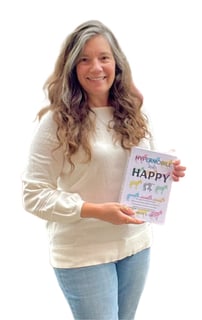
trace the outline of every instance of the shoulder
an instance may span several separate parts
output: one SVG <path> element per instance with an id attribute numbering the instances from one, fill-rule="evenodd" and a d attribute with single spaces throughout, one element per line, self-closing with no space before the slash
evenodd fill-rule
<path id="1" fill-rule="evenodd" d="M 34 135 L 35 139 L 40 139 L 42 138 L 48 140 L 57 140 L 56 134 L 57 130 L 57 124 L 53 116 L 54 115 L 53 111 L 48 111 L 47 113 L 43 115 L 43 116 L 37 124 Z"/>
<path id="2" fill-rule="evenodd" d="M 37 130 L 41 130 L 45 132 L 56 132 L 57 128 L 57 124 L 55 120 L 54 119 L 54 115 L 53 111 L 48 111 L 47 113 L 43 115 L 43 116 L 38 123 Z"/>
<path id="3" fill-rule="evenodd" d="M 39 125 L 37 126 L 42 127 L 57 127 L 57 125 L 54 119 L 53 115 L 54 115 L 53 111 L 49 110 L 48 112 L 43 115 L 39 122 Z"/>

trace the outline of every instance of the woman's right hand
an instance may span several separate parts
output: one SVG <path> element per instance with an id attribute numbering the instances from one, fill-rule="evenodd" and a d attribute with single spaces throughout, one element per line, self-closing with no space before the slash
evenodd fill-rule
<path id="1" fill-rule="evenodd" d="M 140 224 L 145 222 L 135 217 L 135 212 L 130 208 L 121 204 L 116 202 L 112 202 L 100 204 L 97 204 L 85 202 L 82 207 L 81 212 L 81 217 L 84 218 L 94 218 L 102 220 L 116 225 L 129 224 Z"/>

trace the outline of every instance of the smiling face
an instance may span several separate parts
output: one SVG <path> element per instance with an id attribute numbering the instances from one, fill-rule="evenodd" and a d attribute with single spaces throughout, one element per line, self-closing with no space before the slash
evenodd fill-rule
<path id="1" fill-rule="evenodd" d="M 96 107 L 103 106 L 107 106 L 108 102 L 109 91 L 114 81 L 115 77 L 115 67 L 116 63 L 111 49 L 106 39 L 103 36 L 99 35 L 93 37 L 87 41 L 79 57 L 76 69 L 78 80 L 80 84 L 86 92 L 88 96 L 89 105 Z"/>

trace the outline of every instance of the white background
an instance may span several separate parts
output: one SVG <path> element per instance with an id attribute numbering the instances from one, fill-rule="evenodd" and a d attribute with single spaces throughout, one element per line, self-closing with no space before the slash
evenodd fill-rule
<path id="1" fill-rule="evenodd" d="M 201 34 L 202 26 L 201 0 L 156 0 L 112 1 L 78 0 L 74 1 L 52 0 L 10 0 L 0 2 L 0 91 L 1 115 L 0 119 L 1 141 L 1 182 L 0 285 L 1 303 L 0 318 L 5 320 L 9 319 L 32 320 L 38 319 L 59 320 L 72 319 L 68 308 L 49 264 L 48 247 L 44 222 L 23 211 L 21 197 L 21 176 L 25 163 L 31 136 L 35 125 L 33 121 L 37 112 L 45 103 L 42 88 L 45 80 L 52 71 L 55 60 L 65 37 L 79 24 L 89 19 L 99 19 L 110 27 L 118 39 L 130 62 L 135 83 L 144 95 L 144 104 L 152 119 L 159 147 L 163 151 L 174 148 L 178 156 L 187 167 L 187 175 L 185 179 L 173 185 L 165 226 L 154 226 L 154 239 L 151 266 L 147 284 L 138 311 L 137 320 L 202 319 L 201 302 L 202 271 L 201 254 L 201 230 L 202 214 L 200 201 L 201 191 L 201 146 L 202 64 Z"/>

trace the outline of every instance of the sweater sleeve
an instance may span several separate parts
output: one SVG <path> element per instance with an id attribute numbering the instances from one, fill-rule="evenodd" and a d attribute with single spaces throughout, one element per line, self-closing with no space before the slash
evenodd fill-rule
<path id="1" fill-rule="evenodd" d="M 62 148 L 56 149 L 58 142 L 56 135 L 56 124 L 52 118 L 52 114 L 50 111 L 41 121 L 33 138 L 30 148 L 27 165 L 22 177 L 22 182 L 23 204 L 25 210 L 45 220 L 66 223 L 71 223 L 81 219 L 80 214 L 81 208 L 84 201 L 83 201 L 78 193 L 69 193 L 59 189 L 57 186 L 58 179 L 63 168 L 64 160 L 64 154 Z"/>

